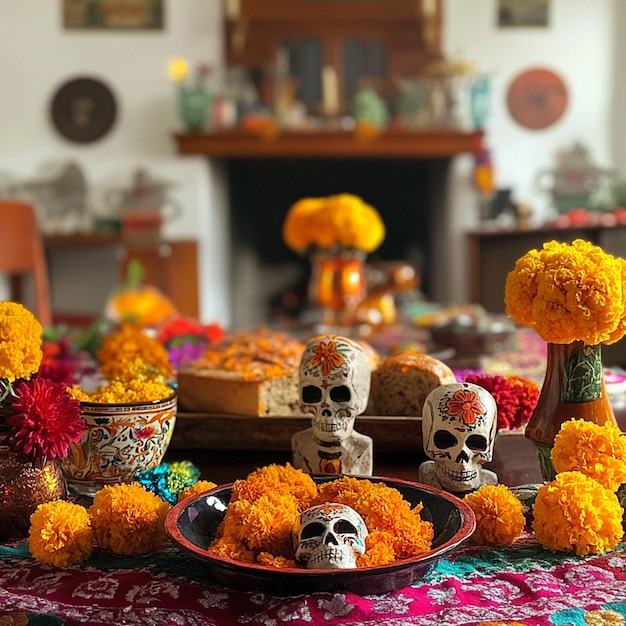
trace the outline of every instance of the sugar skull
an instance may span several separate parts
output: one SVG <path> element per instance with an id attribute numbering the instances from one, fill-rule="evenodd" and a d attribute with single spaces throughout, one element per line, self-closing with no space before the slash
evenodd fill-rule
<path id="1" fill-rule="evenodd" d="M 359 557 L 365 553 L 365 542 L 368 532 L 364 521 L 360 514 L 349 506 L 337 503 L 326 503 L 308 508 L 302 513 L 294 534 L 295 558 L 305 564 L 308 569 L 345 569 L 357 567 L 356 562 Z"/>
<path id="2" fill-rule="evenodd" d="M 370 390 L 370 368 L 368 359 L 362 348 L 350 339 L 336 335 L 323 335 L 314 338 L 307 344 L 301 360 L 299 374 L 301 409 L 303 413 L 312 415 L 312 428 L 316 437 L 323 442 L 336 442 L 347 438 L 353 431 L 355 418 L 366 409 Z"/>
<path id="3" fill-rule="evenodd" d="M 427 396 L 424 405 L 422 419 L 422 429 L 425 453 L 434 463 L 434 476 L 442 488 L 456 492 L 468 492 L 476 489 L 484 482 L 494 483 L 492 479 L 484 480 L 486 470 L 481 469 L 483 464 L 492 460 L 496 429 L 497 406 L 494 398 L 485 388 L 469 383 L 453 383 L 438 387 Z"/>

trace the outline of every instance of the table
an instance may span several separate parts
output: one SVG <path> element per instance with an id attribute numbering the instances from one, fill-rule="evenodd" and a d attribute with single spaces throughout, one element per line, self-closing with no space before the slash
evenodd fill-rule
<path id="1" fill-rule="evenodd" d="M 353 593 L 325 593 L 279 598 L 243 589 L 233 590 L 214 585 L 198 563 L 169 546 L 147 556 L 123 557 L 97 552 L 82 566 L 60 569 L 39 565 L 30 557 L 24 542 L 0 547 L 0 624 L 52 624 L 101 626 L 137 624 L 145 625 L 238 626 L 244 624 L 276 626 L 321 625 L 387 626 L 480 624 L 487 622 L 547 625 L 623 624 L 626 619 L 626 558 L 625 545 L 606 555 L 583 558 L 549 553 L 538 547 L 529 535 L 513 547 L 495 548 L 467 545 L 432 567 L 425 578 L 412 585 L 387 594 L 362 597 Z"/>

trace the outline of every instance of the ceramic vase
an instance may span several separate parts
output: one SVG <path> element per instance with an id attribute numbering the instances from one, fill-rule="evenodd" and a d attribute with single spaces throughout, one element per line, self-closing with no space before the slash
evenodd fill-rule
<path id="1" fill-rule="evenodd" d="M 547 343 L 547 354 L 546 371 L 539 398 L 525 431 L 526 437 L 535 443 L 543 479 L 547 481 L 554 479 L 555 473 L 550 457 L 551 450 L 562 423 L 571 419 L 583 419 L 602 425 L 608 421 L 616 425 L 614 413 L 605 388 L 601 355 L 601 345 L 587 345 L 580 341 L 567 344 Z"/>
<path id="2" fill-rule="evenodd" d="M 366 284 L 365 253 L 358 250 L 346 250 L 332 251 L 320 250 L 313 253 L 310 258 L 311 264 L 311 274 L 308 293 L 309 301 L 318 313 L 318 320 L 321 326 L 328 329 L 349 327 L 355 324 L 357 320 L 357 309 L 366 295 Z"/>
<path id="3" fill-rule="evenodd" d="M 61 465 L 70 490 L 81 495 L 92 496 L 100 489 L 108 485 L 133 481 L 136 473 L 158 466 L 161 462 L 170 442 L 176 420 L 177 396 L 173 394 L 166 399 L 144 403 L 108 404 L 81 402 L 82 414 L 87 426 L 80 443 L 71 445 L 67 458 L 63 459 Z"/>
<path id="4" fill-rule="evenodd" d="M 178 106 L 181 119 L 187 131 L 203 131 L 208 125 L 212 98 L 210 92 L 203 85 L 188 87 L 181 87 L 178 94 Z"/>
<path id="5" fill-rule="evenodd" d="M 30 528 L 30 517 L 39 504 L 65 498 L 67 494 L 66 483 L 58 460 L 33 461 L 30 457 L 13 451 L 7 446 L 0 445 L 0 541 L 21 539 L 27 536 Z"/>

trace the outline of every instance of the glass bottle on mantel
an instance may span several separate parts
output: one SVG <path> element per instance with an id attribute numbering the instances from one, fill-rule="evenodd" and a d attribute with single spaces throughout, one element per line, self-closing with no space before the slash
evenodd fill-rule
<path id="1" fill-rule="evenodd" d="M 588 345 L 579 340 L 568 344 L 547 343 L 546 371 L 539 398 L 525 432 L 526 437 L 535 442 L 543 478 L 547 481 L 555 479 L 555 472 L 549 455 L 562 423 L 571 419 L 582 419 L 602 425 L 608 422 L 617 423 L 605 386 L 601 356 L 601 345 Z"/>

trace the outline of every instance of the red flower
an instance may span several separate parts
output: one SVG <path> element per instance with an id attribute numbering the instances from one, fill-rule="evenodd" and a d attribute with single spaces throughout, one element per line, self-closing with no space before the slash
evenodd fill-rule
<path id="1" fill-rule="evenodd" d="M 486 375 L 472 374 L 466 377 L 465 381 L 476 384 L 484 388 L 492 394 L 496 402 L 497 410 L 497 429 L 518 429 L 525 425 L 529 420 L 537 402 L 539 391 L 538 384 L 517 376 Z"/>
<path id="2" fill-rule="evenodd" d="M 34 378 L 29 381 L 20 381 L 14 385 L 15 398 L 10 405 L 14 414 L 7 418 L 6 422 L 11 428 L 10 436 L 13 447 L 19 451 L 34 457 L 61 458 L 67 456 L 70 444 L 79 442 L 86 427 L 81 415 L 80 402 L 71 397 L 64 384 L 41 378 Z"/>

